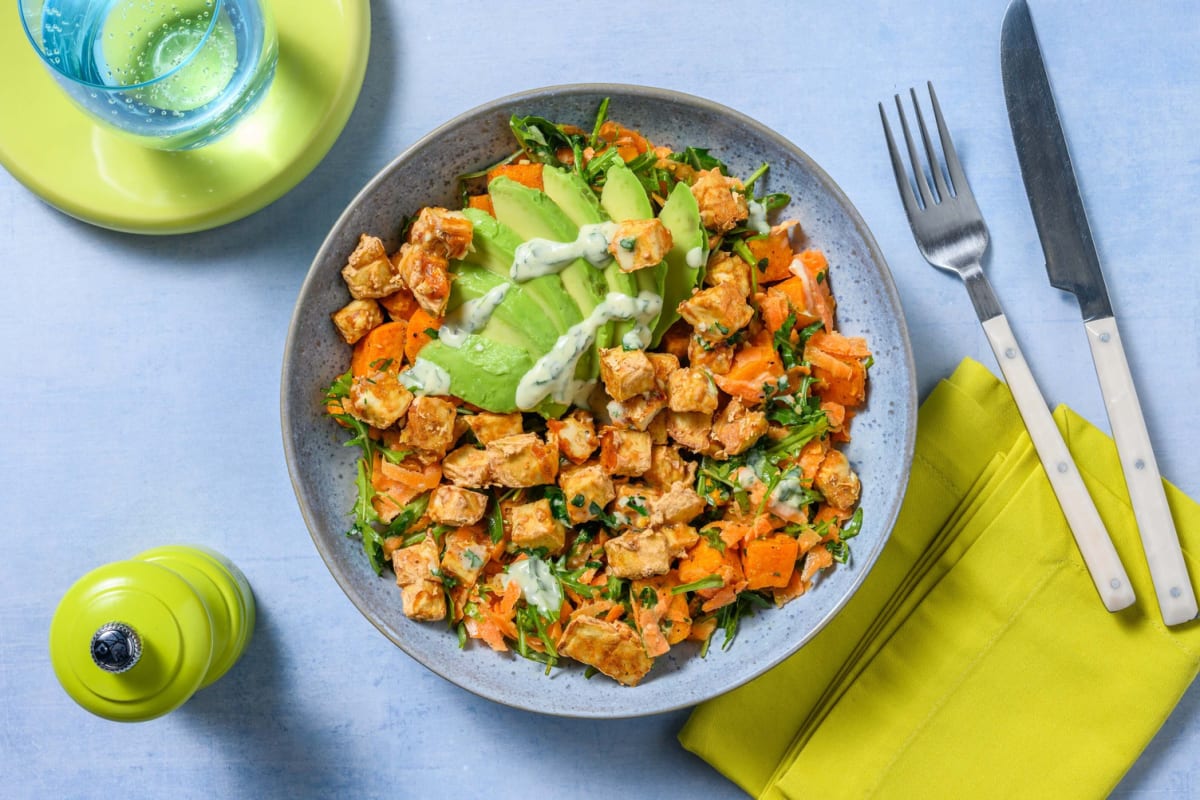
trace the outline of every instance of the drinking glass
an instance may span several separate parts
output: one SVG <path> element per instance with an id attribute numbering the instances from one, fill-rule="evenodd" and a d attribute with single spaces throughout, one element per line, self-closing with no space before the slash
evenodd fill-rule
<path id="1" fill-rule="evenodd" d="M 17 0 L 26 34 L 45 64 L 74 101 L 91 116 L 151 147 L 167 150 L 186 150 L 206 145 L 226 133 L 260 101 L 273 79 L 278 51 L 276 32 L 270 9 L 258 0 Z"/>

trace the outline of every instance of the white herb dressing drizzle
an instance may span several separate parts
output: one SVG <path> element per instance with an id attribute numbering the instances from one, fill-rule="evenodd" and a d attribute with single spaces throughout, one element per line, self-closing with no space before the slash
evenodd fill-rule
<path id="1" fill-rule="evenodd" d="M 769 233 L 770 227 L 767 221 L 767 209 L 765 205 L 755 200 L 751 199 L 748 203 L 749 214 L 746 226 L 760 234 L 764 234 Z"/>
<path id="2" fill-rule="evenodd" d="M 504 299 L 512 284 L 506 282 L 496 286 L 480 297 L 465 302 L 445 317 L 439 332 L 439 340 L 450 347 L 457 348 L 461 346 L 469 335 L 482 329 L 487 324 L 495 310 Z"/>
<path id="3" fill-rule="evenodd" d="M 519 587 L 524 601 L 540 610 L 544 616 L 558 616 L 563 600 L 563 595 L 559 584 L 543 560 L 535 556 L 511 564 L 506 572 L 501 574 L 500 579 L 505 588 L 514 581 Z"/>
<path id="4" fill-rule="evenodd" d="M 445 369 L 434 363 L 418 357 L 412 366 L 399 374 L 399 380 L 404 386 L 417 395 L 449 395 L 451 385 L 451 376 Z"/>
<path id="5" fill-rule="evenodd" d="M 580 226 L 577 238 L 572 242 L 560 242 L 536 238 L 525 241 L 516 247 L 510 273 L 511 280 L 521 282 L 545 275 L 558 273 L 581 257 L 596 268 L 604 268 L 611 259 L 607 249 L 617 228 L 617 223 L 608 221 Z"/>
<path id="6" fill-rule="evenodd" d="M 554 346 L 534 364 L 533 368 L 523 376 L 517 387 L 515 398 L 517 407 L 523 410 L 533 409 L 548 396 L 563 404 L 573 401 L 583 393 L 583 382 L 573 378 L 579 358 L 592 346 L 597 330 L 608 322 L 616 320 L 635 320 L 635 325 L 622 341 L 622 345 L 636 344 L 635 349 L 648 346 L 652 333 L 648 324 L 661 312 L 662 298 L 653 292 L 644 291 L 635 297 L 611 291 L 586 319 L 572 326 L 558 338 Z"/>
<path id="7" fill-rule="evenodd" d="M 808 491 L 801 481 L 801 473 L 798 467 L 791 466 L 786 468 L 772 490 L 768 499 L 768 509 L 772 506 L 786 507 L 798 511 L 803 510 L 809 496 Z M 735 477 L 740 486 L 748 490 L 758 482 L 766 483 L 763 477 L 766 458 L 761 452 L 756 451 L 751 453 L 747 459 L 747 466 L 741 468 L 735 473 Z"/>
<path id="8" fill-rule="evenodd" d="M 704 251 L 702 247 L 698 246 L 688 250 L 685 257 L 687 265 L 694 269 L 700 268 L 704 262 Z"/>

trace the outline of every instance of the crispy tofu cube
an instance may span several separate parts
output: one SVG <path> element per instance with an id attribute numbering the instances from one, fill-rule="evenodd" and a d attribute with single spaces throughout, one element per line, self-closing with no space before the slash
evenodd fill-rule
<path id="1" fill-rule="evenodd" d="M 677 483 L 655 499 L 651 506 L 652 523 L 665 525 L 689 523 L 706 510 L 706 501 L 689 485 Z"/>
<path id="2" fill-rule="evenodd" d="M 570 621 L 557 644 L 558 652 L 594 668 L 626 686 L 636 686 L 653 666 L 653 661 L 647 654 L 638 635 L 630 626 L 620 622 L 610 622 L 594 617 L 581 615 Z"/>
<path id="3" fill-rule="evenodd" d="M 599 441 L 596 435 L 594 420 L 590 413 L 582 409 L 576 409 L 559 420 L 547 420 L 547 428 L 556 435 L 560 450 L 566 458 L 576 464 L 582 464 L 588 460 L 599 445 Z"/>
<path id="4" fill-rule="evenodd" d="M 650 360 L 655 372 L 655 386 L 658 391 L 666 394 L 669 376 L 680 368 L 680 363 L 678 357 L 670 353 L 653 353 L 647 353 L 647 358 Z"/>
<path id="5" fill-rule="evenodd" d="M 650 510 L 658 494 L 657 490 L 640 483 L 627 483 L 623 482 L 615 485 L 615 500 L 612 507 L 613 515 L 621 526 L 625 526 L 640 530 L 650 526 Z"/>
<path id="6" fill-rule="evenodd" d="M 650 434 L 653 445 L 664 445 L 668 443 L 669 439 L 667 431 L 667 417 L 666 413 L 659 413 L 652 418 L 645 431 Z"/>
<path id="7" fill-rule="evenodd" d="M 697 336 L 712 342 L 723 342 L 749 323 L 754 314 L 753 310 L 735 285 L 725 282 L 694 293 L 690 298 L 680 303 L 677 309 L 681 317 L 693 326 Z"/>
<path id="8" fill-rule="evenodd" d="M 470 586 L 476 582 L 484 567 L 491 557 L 494 547 L 486 530 L 481 525 L 472 525 L 458 528 L 446 534 L 441 562 L 441 573 L 451 576 L 457 580 L 460 586 Z"/>
<path id="9" fill-rule="evenodd" d="M 401 444 L 441 457 L 453 446 L 456 408 L 450 401 L 441 398 L 429 396 L 421 396 L 413 400 L 407 416 L 407 422 L 400 439 Z"/>
<path id="10" fill-rule="evenodd" d="M 734 350 L 731 345 L 716 343 L 699 336 L 692 336 L 689 342 L 688 358 L 690 366 L 705 369 L 713 374 L 722 375 L 729 373 L 732 368 Z"/>
<path id="11" fill-rule="evenodd" d="M 604 542 L 609 574 L 620 578 L 639 579 L 667 573 L 670 568 L 670 552 L 666 535 L 660 531 L 651 529 L 642 531 L 631 531 Z"/>
<path id="12" fill-rule="evenodd" d="M 645 431 L 658 414 L 667 406 L 667 400 L 665 394 L 657 391 L 653 391 L 630 398 L 622 403 L 615 400 L 609 402 L 606 409 L 614 424 L 640 431 Z"/>
<path id="13" fill-rule="evenodd" d="M 600 464 L 611 475 L 639 476 L 645 473 L 651 466 L 651 439 L 649 434 L 641 431 L 625 430 L 611 426 L 606 426 L 601 429 L 600 440 Z"/>
<path id="14" fill-rule="evenodd" d="M 437 542 L 430 536 L 411 547 L 396 549 L 392 554 L 392 562 L 397 584 L 402 590 L 403 613 L 409 618 L 426 621 L 441 620 L 447 614 L 442 582 L 438 577 L 439 563 Z"/>
<path id="15" fill-rule="evenodd" d="M 378 302 L 388 314 L 392 320 L 407 322 L 418 307 L 417 303 L 411 292 L 405 287 L 378 299 Z"/>
<path id="16" fill-rule="evenodd" d="M 747 409 L 739 398 L 733 398 L 715 420 L 712 429 L 712 438 L 722 446 L 725 455 L 730 456 L 739 454 L 750 448 L 768 430 L 768 423 L 765 414 L 761 411 Z"/>
<path id="17" fill-rule="evenodd" d="M 351 254 L 341 273 L 353 299 L 370 299 L 384 297 L 406 286 L 403 278 L 395 266 L 389 259 L 382 241 L 376 237 L 362 234 L 356 248 Z"/>
<path id="18" fill-rule="evenodd" d="M 410 290 L 419 305 L 433 316 L 442 318 L 449 298 L 451 277 L 447 258 L 439 253 L 429 251 L 421 247 L 405 243 L 393 257 L 395 267 L 403 282 Z"/>
<path id="19" fill-rule="evenodd" d="M 678 482 L 693 482 L 696 468 L 695 464 L 684 460 L 676 447 L 664 445 L 656 445 L 652 447 L 650 468 L 644 473 L 643 477 L 647 484 L 658 489 L 667 489 Z"/>
<path id="20" fill-rule="evenodd" d="M 699 535 L 694 527 L 680 523 L 665 525 L 658 529 L 663 533 L 666 538 L 669 554 L 672 559 L 680 557 L 699 540 Z"/>
<path id="21" fill-rule="evenodd" d="M 522 433 L 523 429 L 522 415 L 518 412 L 500 414 L 484 411 L 471 415 L 463 416 L 466 426 L 472 431 L 479 442 L 485 445 L 494 440 Z"/>
<path id="22" fill-rule="evenodd" d="M 748 297 L 752 289 L 750 266 L 742 257 L 727 252 L 718 250 L 708 262 L 704 282 L 711 286 L 725 282 L 731 283 L 735 286 L 742 297 Z"/>
<path id="23" fill-rule="evenodd" d="M 456 486 L 442 485 L 435 488 L 430 497 L 427 513 L 435 523 L 455 527 L 472 525 L 482 519 L 485 512 L 488 500 L 488 495 Z"/>
<path id="24" fill-rule="evenodd" d="M 612 399 L 622 402 L 655 388 L 655 371 L 652 363 L 643 350 L 626 351 L 622 347 L 604 349 L 600 350 L 600 376 L 608 393 Z"/>
<path id="25" fill-rule="evenodd" d="M 668 403 L 671 410 L 679 412 L 697 412 L 711 414 L 717 410 L 718 394 L 716 384 L 704 369 L 696 367 L 689 367 L 674 371 L 670 376 L 667 389 Z"/>
<path id="26" fill-rule="evenodd" d="M 565 529 L 562 523 L 553 516 L 548 498 L 515 506 L 511 510 L 511 544 L 515 547 L 532 549 L 544 548 L 551 554 L 560 553 L 565 545 Z"/>
<path id="27" fill-rule="evenodd" d="M 502 487 L 519 488 L 554 483 L 558 468 L 558 448 L 543 442 L 535 433 L 526 433 L 494 440 L 486 446 L 493 481 Z"/>
<path id="28" fill-rule="evenodd" d="M 698 412 L 678 412 L 667 410 L 666 415 L 667 432 L 670 438 L 683 447 L 698 453 L 708 454 L 714 451 L 710 436 L 712 421 L 712 415 Z"/>
<path id="29" fill-rule="evenodd" d="M 485 449 L 477 449 L 471 445 L 464 445 L 450 452 L 442 461 L 443 477 L 458 486 L 477 488 L 488 486 L 492 483 L 492 478 L 489 455 Z"/>
<path id="30" fill-rule="evenodd" d="M 385 370 L 354 378 L 349 391 L 348 408 L 349 413 L 366 423 L 380 429 L 388 428 L 407 413 L 414 399 L 412 393 L 401 384 L 396 373 L 390 370 Z"/>
<path id="31" fill-rule="evenodd" d="M 662 262 L 674 242 L 671 233 L 658 218 L 647 220 L 631 220 L 619 223 L 612 237 L 608 249 L 622 272 L 627 273 L 654 266 Z"/>
<path id="32" fill-rule="evenodd" d="M 419 246 L 428 251 L 438 253 L 448 259 L 462 259 L 471 249 L 473 233 L 473 224 L 461 211 L 453 211 L 439 207 L 426 207 L 421 210 L 409 230 L 408 243 Z"/>
<path id="33" fill-rule="evenodd" d="M 848 460 L 841 451 L 831 449 L 826 454 L 816 474 L 813 486 L 821 492 L 828 504 L 838 510 L 848 510 L 858 501 L 861 488 L 859 478 L 850 467 Z"/>
<path id="34" fill-rule="evenodd" d="M 568 515 L 572 524 L 576 525 L 593 519 L 595 515 L 592 511 L 593 504 L 602 510 L 616 497 L 612 477 L 598 463 L 587 466 L 571 467 L 561 471 L 559 477 L 559 485 L 566 499 Z"/>
<path id="35" fill-rule="evenodd" d="M 705 227 L 717 234 L 725 233 L 748 218 L 749 205 L 742 191 L 744 186 L 739 179 L 723 175 L 718 167 L 710 170 L 699 171 L 691 189 L 699 208 L 702 222 Z"/>
<path id="36" fill-rule="evenodd" d="M 375 327 L 383 323 L 383 314 L 378 303 L 372 299 L 357 299 L 352 301 L 335 313 L 331 317 L 339 333 L 347 344 L 353 345 Z"/>

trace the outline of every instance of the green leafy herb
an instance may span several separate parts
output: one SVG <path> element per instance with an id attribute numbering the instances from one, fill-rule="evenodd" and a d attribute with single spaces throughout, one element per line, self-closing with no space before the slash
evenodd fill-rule
<path id="1" fill-rule="evenodd" d="M 685 163 L 697 170 L 704 170 L 719 169 L 724 175 L 729 173 L 728 167 L 722 161 L 711 155 L 708 149 L 688 146 L 682 153 L 671 153 L 670 159 Z"/>
<path id="2" fill-rule="evenodd" d="M 720 588 L 725 585 L 724 579 L 718 575 L 713 574 L 689 583 L 677 585 L 671 589 L 671 594 L 676 595 L 683 594 L 689 592 L 707 589 Z"/>
<path id="3" fill-rule="evenodd" d="M 552 516 L 564 525 L 570 526 L 571 522 L 567 508 L 566 497 L 560 488 L 553 486 L 546 486 L 544 490 L 544 496 L 549 502 Z"/>
<path id="4" fill-rule="evenodd" d="M 861 530 L 863 516 L 861 506 L 854 513 L 841 529 L 838 540 L 826 542 L 826 546 L 837 563 L 845 564 L 849 562 L 851 555 L 848 541 L 858 535 Z"/>
<path id="5" fill-rule="evenodd" d="M 615 517 L 607 512 L 596 502 L 593 501 L 589 503 L 588 509 L 590 514 L 608 528 L 614 529 L 619 527 L 619 523 Z"/>
<path id="6" fill-rule="evenodd" d="M 490 541 L 494 544 L 498 543 L 504 538 L 504 527 L 501 507 L 499 500 L 493 499 L 490 504 L 488 515 L 488 528 Z"/>
<path id="7" fill-rule="evenodd" d="M 638 599 L 643 606 L 648 609 L 652 609 L 657 605 L 658 599 L 658 593 L 652 586 L 646 586 L 638 593 Z"/>

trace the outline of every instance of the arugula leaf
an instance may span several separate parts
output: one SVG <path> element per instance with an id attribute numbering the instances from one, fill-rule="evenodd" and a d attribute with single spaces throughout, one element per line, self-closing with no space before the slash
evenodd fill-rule
<path id="1" fill-rule="evenodd" d="M 863 514 L 860 506 L 841 529 L 838 540 L 826 542 L 826 547 L 838 564 L 848 564 L 851 556 L 850 548 L 847 542 L 859 534 L 861 530 Z"/>
<path id="2" fill-rule="evenodd" d="M 525 152 L 536 161 L 554 166 L 563 166 L 556 152 L 561 148 L 574 150 L 578 143 L 578 137 L 573 137 L 563 132 L 560 126 L 542 117 L 532 115 L 523 117 L 513 115 L 510 119 L 510 129 Z"/>
<path id="3" fill-rule="evenodd" d="M 543 495 L 549 502 L 552 516 L 564 525 L 570 527 L 572 523 L 569 516 L 565 495 L 561 489 L 555 486 L 546 486 L 543 491 Z"/>
<path id="4" fill-rule="evenodd" d="M 689 592 L 700 590 L 725 587 L 725 583 L 724 579 L 718 575 L 713 574 L 689 583 L 681 584 L 671 588 L 671 594 L 676 595 L 683 594 Z"/>
<path id="5" fill-rule="evenodd" d="M 682 153 L 671 153 L 670 159 L 685 163 L 697 170 L 705 170 L 718 169 L 724 174 L 729 175 L 729 169 L 721 160 L 711 155 L 708 149 L 688 146 Z"/>

